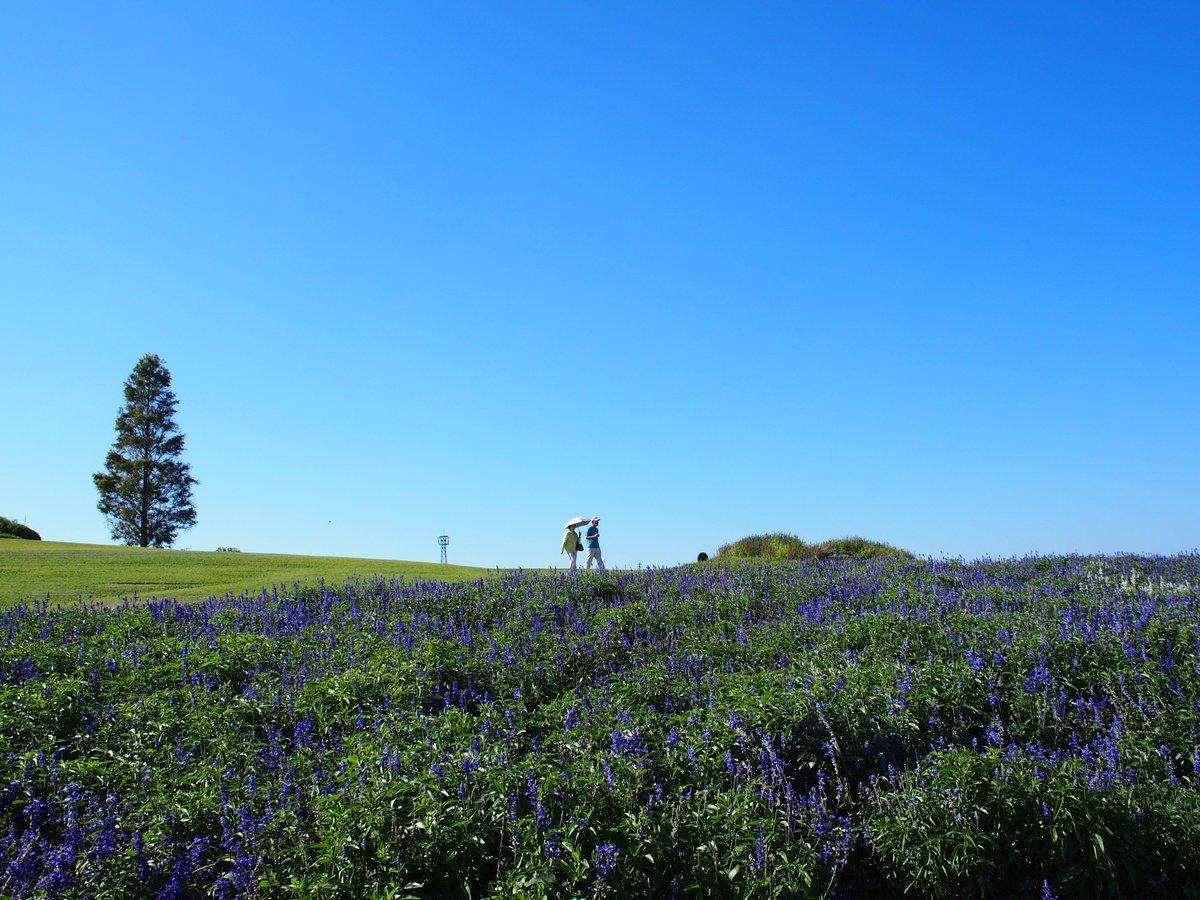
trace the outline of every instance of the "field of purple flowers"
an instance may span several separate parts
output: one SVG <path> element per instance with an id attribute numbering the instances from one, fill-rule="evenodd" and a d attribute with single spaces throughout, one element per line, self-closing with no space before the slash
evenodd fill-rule
<path id="1" fill-rule="evenodd" d="M 309 591 L 118 607 L 17 607 L 0 615 L 0 895 L 93 897 L 714 896 L 1200 896 L 1200 556 L 1045 559 L 983 563 L 827 561 L 764 567 L 652 570 L 613 576 L 514 575 L 472 584 L 380 582 Z"/>

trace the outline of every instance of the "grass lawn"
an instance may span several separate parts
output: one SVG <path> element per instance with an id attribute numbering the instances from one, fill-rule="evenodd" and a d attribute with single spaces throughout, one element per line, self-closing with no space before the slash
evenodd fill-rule
<path id="1" fill-rule="evenodd" d="M 0 609 L 20 600 L 49 597 L 56 601 L 82 599 L 111 602 L 136 594 L 144 598 L 155 596 L 193 599 L 296 582 L 314 584 L 320 579 L 339 583 L 354 576 L 399 576 L 443 580 L 469 580 L 486 576 L 490 569 L 408 561 L 272 554 L 166 550 L 0 538 Z"/>

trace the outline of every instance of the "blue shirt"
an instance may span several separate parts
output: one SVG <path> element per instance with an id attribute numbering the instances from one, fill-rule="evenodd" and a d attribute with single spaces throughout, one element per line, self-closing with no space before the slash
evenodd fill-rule
<path id="1" fill-rule="evenodd" d="M 599 531 L 598 527 L 593 525 L 589 527 L 585 533 L 585 546 L 589 549 L 600 549 L 599 536 Z"/>

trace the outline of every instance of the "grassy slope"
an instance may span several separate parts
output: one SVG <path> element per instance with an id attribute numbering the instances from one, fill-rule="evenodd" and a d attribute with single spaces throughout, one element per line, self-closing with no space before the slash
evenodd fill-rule
<path id="1" fill-rule="evenodd" d="M 131 595 L 196 599 L 233 591 L 254 590 L 277 583 L 316 583 L 320 578 L 337 583 L 354 576 L 400 576 L 446 580 L 468 580 L 485 576 L 487 569 L 404 561 L 273 554 L 164 550 L 12 539 L 0 541 L 0 608 L 22 599 L 50 596 L 56 600 L 77 599 L 112 601 Z"/>

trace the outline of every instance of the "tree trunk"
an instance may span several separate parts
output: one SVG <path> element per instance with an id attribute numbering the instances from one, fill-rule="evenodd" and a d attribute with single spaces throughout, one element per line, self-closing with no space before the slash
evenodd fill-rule
<path id="1" fill-rule="evenodd" d="M 149 426 L 144 426 L 142 452 L 142 474 L 139 533 L 140 546 L 144 548 L 149 546 L 150 540 L 150 530 L 149 526 L 151 491 L 150 486 L 151 440 L 149 432 Z"/>

